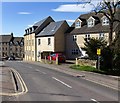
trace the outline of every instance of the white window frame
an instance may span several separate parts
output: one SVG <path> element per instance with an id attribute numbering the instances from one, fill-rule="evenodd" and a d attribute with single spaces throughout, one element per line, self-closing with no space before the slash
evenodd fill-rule
<path id="1" fill-rule="evenodd" d="M 103 16 L 102 19 L 102 25 L 104 26 L 105 25 L 109 25 L 109 19 L 105 16 Z"/>
<path id="2" fill-rule="evenodd" d="M 90 34 L 85 34 L 85 38 L 86 38 L 88 42 L 90 38 Z"/>
<path id="3" fill-rule="evenodd" d="M 99 33 L 99 39 L 102 38 L 104 38 L 104 33 Z"/>
<path id="4" fill-rule="evenodd" d="M 81 28 L 81 22 L 83 22 L 79 19 L 78 18 L 75 22 L 75 28 Z"/>
<path id="5" fill-rule="evenodd" d="M 73 35 L 73 41 L 77 41 L 77 35 Z"/>
<path id="6" fill-rule="evenodd" d="M 87 21 L 87 26 L 89 27 L 93 27 L 95 24 L 95 19 L 92 17 L 90 17 Z"/>

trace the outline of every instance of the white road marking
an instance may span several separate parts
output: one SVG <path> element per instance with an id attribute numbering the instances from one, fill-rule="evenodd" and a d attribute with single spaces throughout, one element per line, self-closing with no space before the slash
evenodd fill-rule
<path id="1" fill-rule="evenodd" d="M 82 79 L 84 79 L 92 82 L 106 87 L 116 90 L 119 90 L 117 88 L 109 86 L 105 84 L 97 82 L 96 81 L 84 78 Z"/>
<path id="2" fill-rule="evenodd" d="M 37 71 L 43 74 L 48 74 L 44 72 L 39 70 L 40 69 L 34 69 Z"/>
<path id="3" fill-rule="evenodd" d="M 101 103 L 96 100 L 94 99 L 90 99 L 93 101 L 97 103 Z"/>
<path id="4" fill-rule="evenodd" d="M 69 85 L 58 79 L 54 77 L 52 77 L 53 79 L 57 81 L 70 88 L 71 88 L 73 87 Z"/>

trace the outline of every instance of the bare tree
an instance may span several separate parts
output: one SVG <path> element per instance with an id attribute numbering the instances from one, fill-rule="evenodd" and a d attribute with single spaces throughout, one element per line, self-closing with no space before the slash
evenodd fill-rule
<path id="1" fill-rule="evenodd" d="M 114 22 L 120 22 L 120 17 L 117 18 L 116 14 L 118 13 L 118 7 L 120 10 L 120 0 L 103 0 L 97 4 L 97 6 L 94 5 L 92 1 L 93 0 L 85 0 L 85 5 L 88 4 L 95 6 L 94 7 L 94 11 L 96 14 L 100 13 L 107 17 L 109 21 L 109 29 L 110 27 L 109 34 L 109 45 L 112 45 L 113 39 L 113 26 Z M 117 15 L 120 16 L 120 14 Z"/>
<path id="2" fill-rule="evenodd" d="M 109 21 L 109 28 L 110 26 L 109 35 L 109 45 L 112 45 L 113 39 L 113 26 L 114 22 L 120 22 L 120 20 L 116 17 L 119 16 L 120 16 L 120 14 L 116 14 L 119 12 L 117 12 L 119 7 L 120 7 L 120 1 L 117 0 L 115 3 L 115 0 L 110 0 L 112 1 L 108 0 L 103 0 L 103 1 L 99 3 L 99 4 L 95 9 L 94 11 L 97 13 L 101 13 L 107 17 Z"/>

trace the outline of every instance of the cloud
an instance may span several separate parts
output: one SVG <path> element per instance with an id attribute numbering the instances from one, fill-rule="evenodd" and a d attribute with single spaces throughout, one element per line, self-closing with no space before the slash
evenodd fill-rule
<path id="1" fill-rule="evenodd" d="M 82 4 L 84 3 L 80 4 L 76 4 L 78 3 L 73 4 L 69 4 L 61 5 L 57 8 L 56 9 L 52 9 L 52 11 L 61 12 L 89 12 L 93 10 L 94 10 L 95 6 L 97 6 L 98 2 L 101 2 L 98 0 L 99 1 L 95 1 L 93 0 L 91 5 L 91 3 Z"/>
<path id="2" fill-rule="evenodd" d="M 70 23 L 71 23 L 75 22 L 75 20 L 65 20 Z"/>
<path id="3" fill-rule="evenodd" d="M 28 25 L 28 27 L 32 27 L 34 25 Z"/>
<path id="4" fill-rule="evenodd" d="M 24 15 L 28 15 L 32 13 L 28 12 L 18 12 L 18 14 Z"/>

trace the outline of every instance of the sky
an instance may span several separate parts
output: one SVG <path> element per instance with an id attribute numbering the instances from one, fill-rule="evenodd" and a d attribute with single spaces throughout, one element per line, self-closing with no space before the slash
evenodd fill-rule
<path id="1" fill-rule="evenodd" d="M 25 29 L 31 26 L 35 23 L 49 16 L 50 16 L 56 21 L 66 20 L 70 26 L 81 14 L 83 14 L 90 12 L 94 7 L 92 6 L 94 5 L 86 4 L 85 6 L 84 2 L 78 2 L 78 0 L 72 2 L 72 0 L 66 0 L 66 2 L 64 2 L 65 0 L 62 2 L 55 2 L 55 0 L 54 0 L 51 2 L 49 2 L 46 0 L 39 2 L 36 0 L 32 1 L 24 0 L 24 2 L 19 1 L 19 0 L 16 2 L 10 1 L 12 2 L 8 2 L 8 0 L 4 0 L 6 1 L 2 1 L 2 4 L 0 3 L 2 6 L 2 9 L 0 5 L 0 14 L 3 15 L 0 18 L 2 17 L 2 20 L 0 20 L 2 23 L 2 30 L 0 30 L 0 33 L 3 34 L 11 34 L 9 33 L 13 32 L 14 36 L 20 37 L 24 35 L 25 31 Z M 93 0 L 95 5 L 98 3 L 94 0 Z M 71 2 L 68 2 L 69 1 Z"/>

